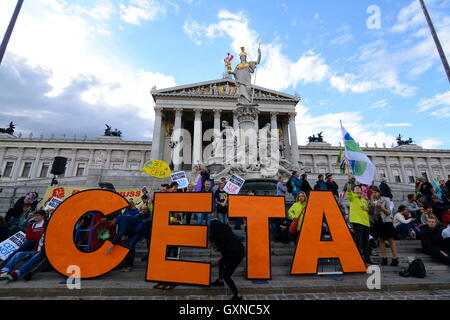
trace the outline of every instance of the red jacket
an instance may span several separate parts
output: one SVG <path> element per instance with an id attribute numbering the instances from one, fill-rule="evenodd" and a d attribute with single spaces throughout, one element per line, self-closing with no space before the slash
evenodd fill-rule
<path id="1" fill-rule="evenodd" d="M 26 240 L 31 240 L 35 241 L 35 243 L 33 249 L 35 251 L 39 243 L 39 241 L 44 231 L 44 224 L 43 224 L 39 227 L 36 226 L 36 223 L 32 223 L 27 229 L 26 234 Z"/>
<path id="2" fill-rule="evenodd" d="M 450 221 L 450 213 L 447 212 L 443 215 L 442 219 L 442 223 L 446 228 L 449 225 Z"/>

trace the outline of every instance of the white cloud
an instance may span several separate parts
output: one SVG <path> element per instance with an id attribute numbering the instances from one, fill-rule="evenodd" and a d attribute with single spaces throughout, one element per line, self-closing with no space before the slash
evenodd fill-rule
<path id="1" fill-rule="evenodd" d="M 427 99 L 422 99 L 418 104 L 418 108 L 419 106 L 418 112 L 423 112 L 438 106 L 450 106 L 450 91 L 440 94 L 436 94 L 433 98 Z"/>
<path id="2" fill-rule="evenodd" d="M 434 149 L 442 145 L 443 143 L 443 141 L 437 138 L 432 138 L 428 139 L 425 139 L 420 142 L 419 145 L 426 149 Z"/>
<path id="3" fill-rule="evenodd" d="M 341 92 L 345 92 L 349 91 L 355 93 L 364 93 L 372 90 L 378 87 L 375 84 L 367 81 L 358 81 L 358 79 L 354 74 L 345 73 L 344 76 L 332 76 L 330 79 L 330 84 Z"/>
<path id="4" fill-rule="evenodd" d="M 370 105 L 369 109 L 382 109 L 389 108 L 388 106 L 389 104 L 387 100 L 385 99 L 381 99 L 383 100 L 380 100 L 376 102 L 371 106 Z"/>
<path id="5" fill-rule="evenodd" d="M 50 86 L 47 93 L 47 97 L 59 97 L 77 78 L 90 79 L 91 86 L 81 93 L 82 98 L 94 107 L 99 105 L 108 108 L 107 112 L 114 112 L 126 106 L 131 107 L 130 111 L 148 119 L 152 119 L 154 114 L 153 107 L 154 103 L 150 94 L 150 88 L 155 85 L 159 87 L 171 87 L 175 85 L 175 81 L 173 77 L 145 70 L 136 70 L 130 66 L 106 45 L 101 45 L 97 38 L 102 36 L 93 32 L 91 21 L 79 8 L 67 5 L 65 1 L 51 0 L 46 0 L 46 7 L 39 4 L 25 8 L 21 13 L 21 23 L 16 25 L 14 33 L 14 41 L 10 42 L 8 49 L 9 57 L 19 57 L 29 68 L 46 70 L 50 76 L 48 82 Z M 99 5 L 108 6 L 108 1 L 102 1 Z M 5 5 L 0 1 L 0 13 Z M 105 14 L 101 19 L 107 19 L 110 14 Z"/>
<path id="6" fill-rule="evenodd" d="M 155 20 L 166 15 L 167 10 L 165 6 L 158 2 L 153 0 L 130 0 L 128 5 L 120 5 L 120 9 L 121 19 L 126 22 L 131 24 L 140 25 L 144 21 Z"/>
<path id="7" fill-rule="evenodd" d="M 413 125 L 410 123 L 388 123 L 384 124 L 384 127 L 410 127 Z"/>
<path id="8" fill-rule="evenodd" d="M 302 104 L 298 109 L 297 121 L 296 124 L 299 144 L 305 144 L 309 136 L 323 131 L 323 134 L 325 141 L 333 145 L 339 145 L 339 142 L 342 142 L 342 135 L 339 120 L 342 120 L 344 127 L 361 146 L 364 146 L 366 142 L 372 146 L 375 142 L 379 145 L 385 143 L 389 146 L 395 141 L 395 137 L 388 135 L 383 132 L 374 130 L 377 128 L 376 124 L 369 123 L 365 123 L 361 112 L 351 112 L 331 113 L 318 116 L 313 116 L 309 113 L 309 109 Z"/>
<path id="9" fill-rule="evenodd" d="M 342 35 L 341 35 L 331 41 L 331 44 L 336 45 L 342 45 L 346 44 L 350 42 L 354 39 L 353 35 L 351 33 L 347 33 Z"/>

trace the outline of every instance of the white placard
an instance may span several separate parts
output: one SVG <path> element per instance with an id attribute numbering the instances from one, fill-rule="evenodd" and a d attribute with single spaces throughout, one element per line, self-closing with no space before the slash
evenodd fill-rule
<path id="1" fill-rule="evenodd" d="M 188 180 L 184 171 L 179 171 L 181 172 L 176 172 L 171 174 L 171 180 L 178 183 L 178 189 L 187 188 L 188 184 L 189 184 Z"/>
<path id="2" fill-rule="evenodd" d="M 224 191 L 228 193 L 229 194 L 238 194 L 243 185 L 244 185 L 245 181 L 244 179 L 235 174 L 233 174 L 230 179 L 227 183 L 225 187 L 224 186 Z"/>
<path id="3" fill-rule="evenodd" d="M 17 233 L 0 243 L 0 260 L 4 261 L 24 243 L 26 239 L 26 236 L 24 232 L 20 231 Z"/>
<path id="4" fill-rule="evenodd" d="M 55 197 L 53 197 L 47 204 L 44 210 L 55 209 L 63 202 L 63 200 Z"/>

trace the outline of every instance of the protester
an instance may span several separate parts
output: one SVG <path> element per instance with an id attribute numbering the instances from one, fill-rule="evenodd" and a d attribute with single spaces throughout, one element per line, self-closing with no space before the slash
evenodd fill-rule
<path id="1" fill-rule="evenodd" d="M 233 293 L 232 300 L 242 300 L 242 299 L 234 282 L 231 277 L 234 272 L 244 258 L 245 254 L 245 250 L 243 245 L 237 236 L 233 232 L 229 226 L 216 219 L 213 219 L 210 227 L 210 239 L 219 252 L 221 253 L 222 257 L 219 261 L 219 278 L 210 285 L 217 287 L 223 287 L 225 281 Z"/>
<path id="2" fill-rule="evenodd" d="M 333 179 L 333 174 L 331 173 L 327 173 L 326 176 L 326 180 L 325 184 L 329 192 L 330 191 L 331 191 L 337 200 L 339 198 L 339 194 L 338 192 L 339 188 L 335 181 Z"/>
<path id="3" fill-rule="evenodd" d="M 291 183 L 292 187 L 292 192 L 291 192 L 294 197 L 298 196 L 297 195 L 301 190 L 302 182 L 299 178 L 298 175 L 300 174 L 296 171 L 293 171 L 290 183 Z"/>
<path id="4" fill-rule="evenodd" d="M 366 184 L 362 184 L 361 187 L 362 195 L 368 202 L 371 198 L 372 192 L 371 188 L 367 185 Z"/>
<path id="5" fill-rule="evenodd" d="M 132 199 L 128 200 L 129 206 L 124 210 L 123 215 L 138 216 L 140 212 L 139 209 L 137 209 Z"/>
<path id="6" fill-rule="evenodd" d="M 440 223 L 439 219 L 436 216 L 433 211 L 433 210 L 432 206 L 428 205 L 425 205 L 424 207 L 424 211 L 421 216 L 421 223 L 422 225 L 426 225 L 427 224 L 427 220 L 428 218 L 432 218 L 436 220 L 437 223 Z"/>
<path id="7" fill-rule="evenodd" d="M 106 224 L 111 227 L 116 225 L 117 229 L 116 234 L 112 241 L 112 244 L 108 248 L 107 253 L 111 255 L 114 245 L 119 245 L 123 236 L 128 236 L 127 245 L 129 251 L 125 259 L 125 266 L 121 271 L 127 272 L 131 271 L 134 265 L 135 247 L 138 242 L 143 238 L 147 238 L 149 236 L 150 222 L 145 222 L 134 216 L 121 215 L 116 217 L 112 215 L 108 215 L 104 218 L 106 219 Z"/>
<path id="8" fill-rule="evenodd" d="M 387 183 L 385 179 L 383 179 L 380 184 L 379 186 L 380 194 L 381 192 L 381 197 L 386 198 L 388 198 L 389 201 L 391 201 L 393 200 L 393 196 L 390 188 Z"/>
<path id="9" fill-rule="evenodd" d="M 445 184 L 447 188 L 447 189 L 449 192 L 450 194 L 450 175 L 448 175 L 448 179 Z"/>
<path id="10" fill-rule="evenodd" d="M 416 196 L 413 194 L 408 194 L 407 196 L 407 200 L 404 201 L 403 204 L 408 210 L 416 221 L 420 222 L 420 214 L 421 216 L 420 207 L 416 201 Z"/>
<path id="11" fill-rule="evenodd" d="M 325 183 L 323 174 L 319 174 L 318 176 L 318 180 L 315 185 L 314 187 L 314 191 L 328 191 L 328 189 Z"/>
<path id="12" fill-rule="evenodd" d="M 343 188 L 343 192 L 353 191 L 355 186 L 356 186 L 356 178 L 353 176 L 352 175 L 348 175 L 348 181 L 344 184 Z"/>
<path id="13" fill-rule="evenodd" d="M 185 213 L 185 221 L 187 225 L 190 225 L 191 223 L 192 214 L 190 211 L 189 213 Z M 194 192 L 194 186 L 192 184 L 188 184 L 186 192 Z"/>
<path id="14" fill-rule="evenodd" d="M 390 207 L 390 203 L 388 199 L 384 199 L 382 198 L 380 189 L 376 187 L 372 187 L 372 195 L 369 207 L 369 214 L 373 223 L 373 231 L 374 235 L 379 237 L 380 241 L 380 249 L 382 256 L 382 261 L 381 265 L 387 265 L 388 260 L 387 258 L 385 241 L 389 242 L 392 253 L 392 259 L 391 266 L 398 266 L 397 248 L 395 244 L 394 237 L 396 232 L 393 225 L 393 217 L 389 207 Z"/>
<path id="15" fill-rule="evenodd" d="M 284 178 L 280 176 L 278 179 L 277 188 L 277 196 L 286 196 L 288 193 L 287 189 L 286 184 L 284 181 Z"/>
<path id="16" fill-rule="evenodd" d="M 398 211 L 394 217 L 393 223 L 394 227 L 400 236 L 400 239 L 415 239 L 420 235 L 420 231 L 415 223 L 416 219 L 412 217 L 411 213 L 409 211 L 406 206 L 402 205 L 398 207 Z M 414 233 L 415 237 L 411 236 L 413 231 Z"/>
<path id="17" fill-rule="evenodd" d="M 418 191 L 424 196 L 424 201 L 426 204 L 430 204 L 431 200 L 431 196 L 433 195 L 435 191 L 431 183 L 430 183 L 423 178 L 420 178 L 419 181 Z"/>
<path id="18" fill-rule="evenodd" d="M 217 209 L 218 218 L 222 223 L 227 224 L 228 222 L 227 218 L 228 210 L 228 195 L 224 190 L 224 186 L 226 185 L 222 182 L 219 182 L 219 187 L 217 191 L 215 193 L 215 201 Z"/>
<path id="19" fill-rule="evenodd" d="M 351 229 L 354 234 L 355 242 L 359 252 L 361 253 L 365 260 L 366 264 L 373 264 L 370 258 L 369 236 L 370 228 L 370 223 L 368 211 L 368 203 L 366 199 L 362 196 L 362 192 L 361 187 L 358 185 L 354 187 L 354 191 L 348 191 L 347 196 L 350 206 L 348 218 L 352 228 Z"/>
<path id="20" fill-rule="evenodd" d="M 446 210 L 445 206 L 436 195 L 432 195 L 434 196 L 431 196 L 431 201 L 430 205 L 433 209 L 433 213 L 435 214 L 438 219 L 438 221 L 442 221 L 442 218 L 444 214 L 447 210 Z"/>
<path id="21" fill-rule="evenodd" d="M 444 200 L 443 203 L 446 209 L 450 209 L 450 194 L 448 194 Z"/>
<path id="22" fill-rule="evenodd" d="M 445 181 L 442 179 L 440 180 L 439 181 L 439 188 L 438 186 L 439 191 L 437 190 L 436 189 L 436 194 L 440 193 L 440 195 L 439 199 L 443 202 L 449 193 L 449 190 L 450 190 L 446 185 Z"/>
<path id="23" fill-rule="evenodd" d="M 9 256 L 0 272 L 0 280 L 16 280 L 28 272 L 41 261 L 45 258 L 44 247 L 45 218 L 46 212 L 43 210 L 39 210 L 33 215 L 34 223 L 28 227 L 26 235 L 27 243 L 27 247 L 23 246 L 14 253 Z M 21 261 L 25 261 L 19 268 L 14 271 L 12 271 Z M 27 249 L 23 250 L 20 249 Z"/>
<path id="24" fill-rule="evenodd" d="M 425 201 L 425 197 L 424 199 L 423 195 L 419 194 L 417 195 L 416 196 L 416 202 L 419 207 L 422 208 L 426 205 Z"/>
<path id="25" fill-rule="evenodd" d="M 450 251 L 449 242 L 444 240 L 442 236 L 442 232 L 444 231 L 444 227 L 433 217 L 427 217 L 425 226 L 424 224 L 420 229 L 421 235 L 421 242 L 423 251 L 427 254 L 439 260 L 445 264 L 450 265 L 450 256 L 449 258 Z"/>
<path id="26" fill-rule="evenodd" d="M 307 197 L 305 192 L 301 192 L 297 194 L 296 198 L 296 202 L 292 205 L 288 211 L 289 217 L 293 220 L 297 219 L 298 217 L 298 223 L 295 236 L 296 241 L 298 240 L 298 236 L 303 222 L 304 216 L 306 209 L 307 201 Z"/>
<path id="27" fill-rule="evenodd" d="M 309 183 L 307 179 L 307 174 L 302 174 L 301 177 L 301 191 L 305 192 L 306 195 L 309 196 L 309 194 L 312 190 L 312 188 Z"/>
<path id="28" fill-rule="evenodd" d="M 5 220 L 8 222 L 12 219 L 19 219 L 22 215 L 24 213 L 28 212 L 33 211 L 36 209 L 38 202 L 38 193 L 34 192 L 29 192 L 24 196 L 18 199 L 12 208 L 10 208 L 7 212 L 5 216 Z"/>
<path id="29" fill-rule="evenodd" d="M 445 227 L 449 226 L 450 222 L 450 208 L 448 208 L 446 212 L 443 216 L 442 219 L 442 223 Z"/>
<path id="30" fill-rule="evenodd" d="M 198 225 L 202 225 L 203 221 L 205 221 L 205 225 L 208 225 L 209 227 L 210 221 L 210 213 L 197 213 L 196 215 L 197 219 L 197 223 Z M 211 180 L 206 180 L 204 183 L 203 187 L 201 190 L 201 192 L 212 192 Z M 217 202 L 213 201 L 213 212 L 216 212 L 216 203 Z"/>

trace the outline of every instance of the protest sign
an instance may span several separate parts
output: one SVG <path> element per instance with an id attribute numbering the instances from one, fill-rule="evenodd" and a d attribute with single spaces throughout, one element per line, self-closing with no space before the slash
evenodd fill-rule
<path id="1" fill-rule="evenodd" d="M 230 179 L 227 183 L 225 187 L 224 186 L 224 191 L 228 193 L 229 194 L 238 194 L 245 182 L 245 180 L 235 174 L 233 174 Z"/>
<path id="2" fill-rule="evenodd" d="M 170 176 L 171 172 L 169 165 L 165 162 L 161 160 L 150 160 L 145 163 L 143 168 L 139 170 L 142 171 L 153 177 L 160 178 L 166 178 Z"/>
<path id="3" fill-rule="evenodd" d="M 173 181 L 178 183 L 178 189 L 187 188 L 188 184 L 189 184 L 188 180 L 184 171 L 179 171 L 181 172 L 177 172 L 173 173 L 170 175 L 172 180 Z"/>
<path id="4" fill-rule="evenodd" d="M 5 260 L 14 252 L 25 242 L 25 238 L 26 236 L 24 232 L 20 231 L 7 239 L 0 243 L 0 260 L 4 261 Z"/>
<path id="5" fill-rule="evenodd" d="M 44 209 L 44 210 L 55 209 L 63 202 L 63 200 L 55 197 L 53 197 L 47 204 Z"/>

